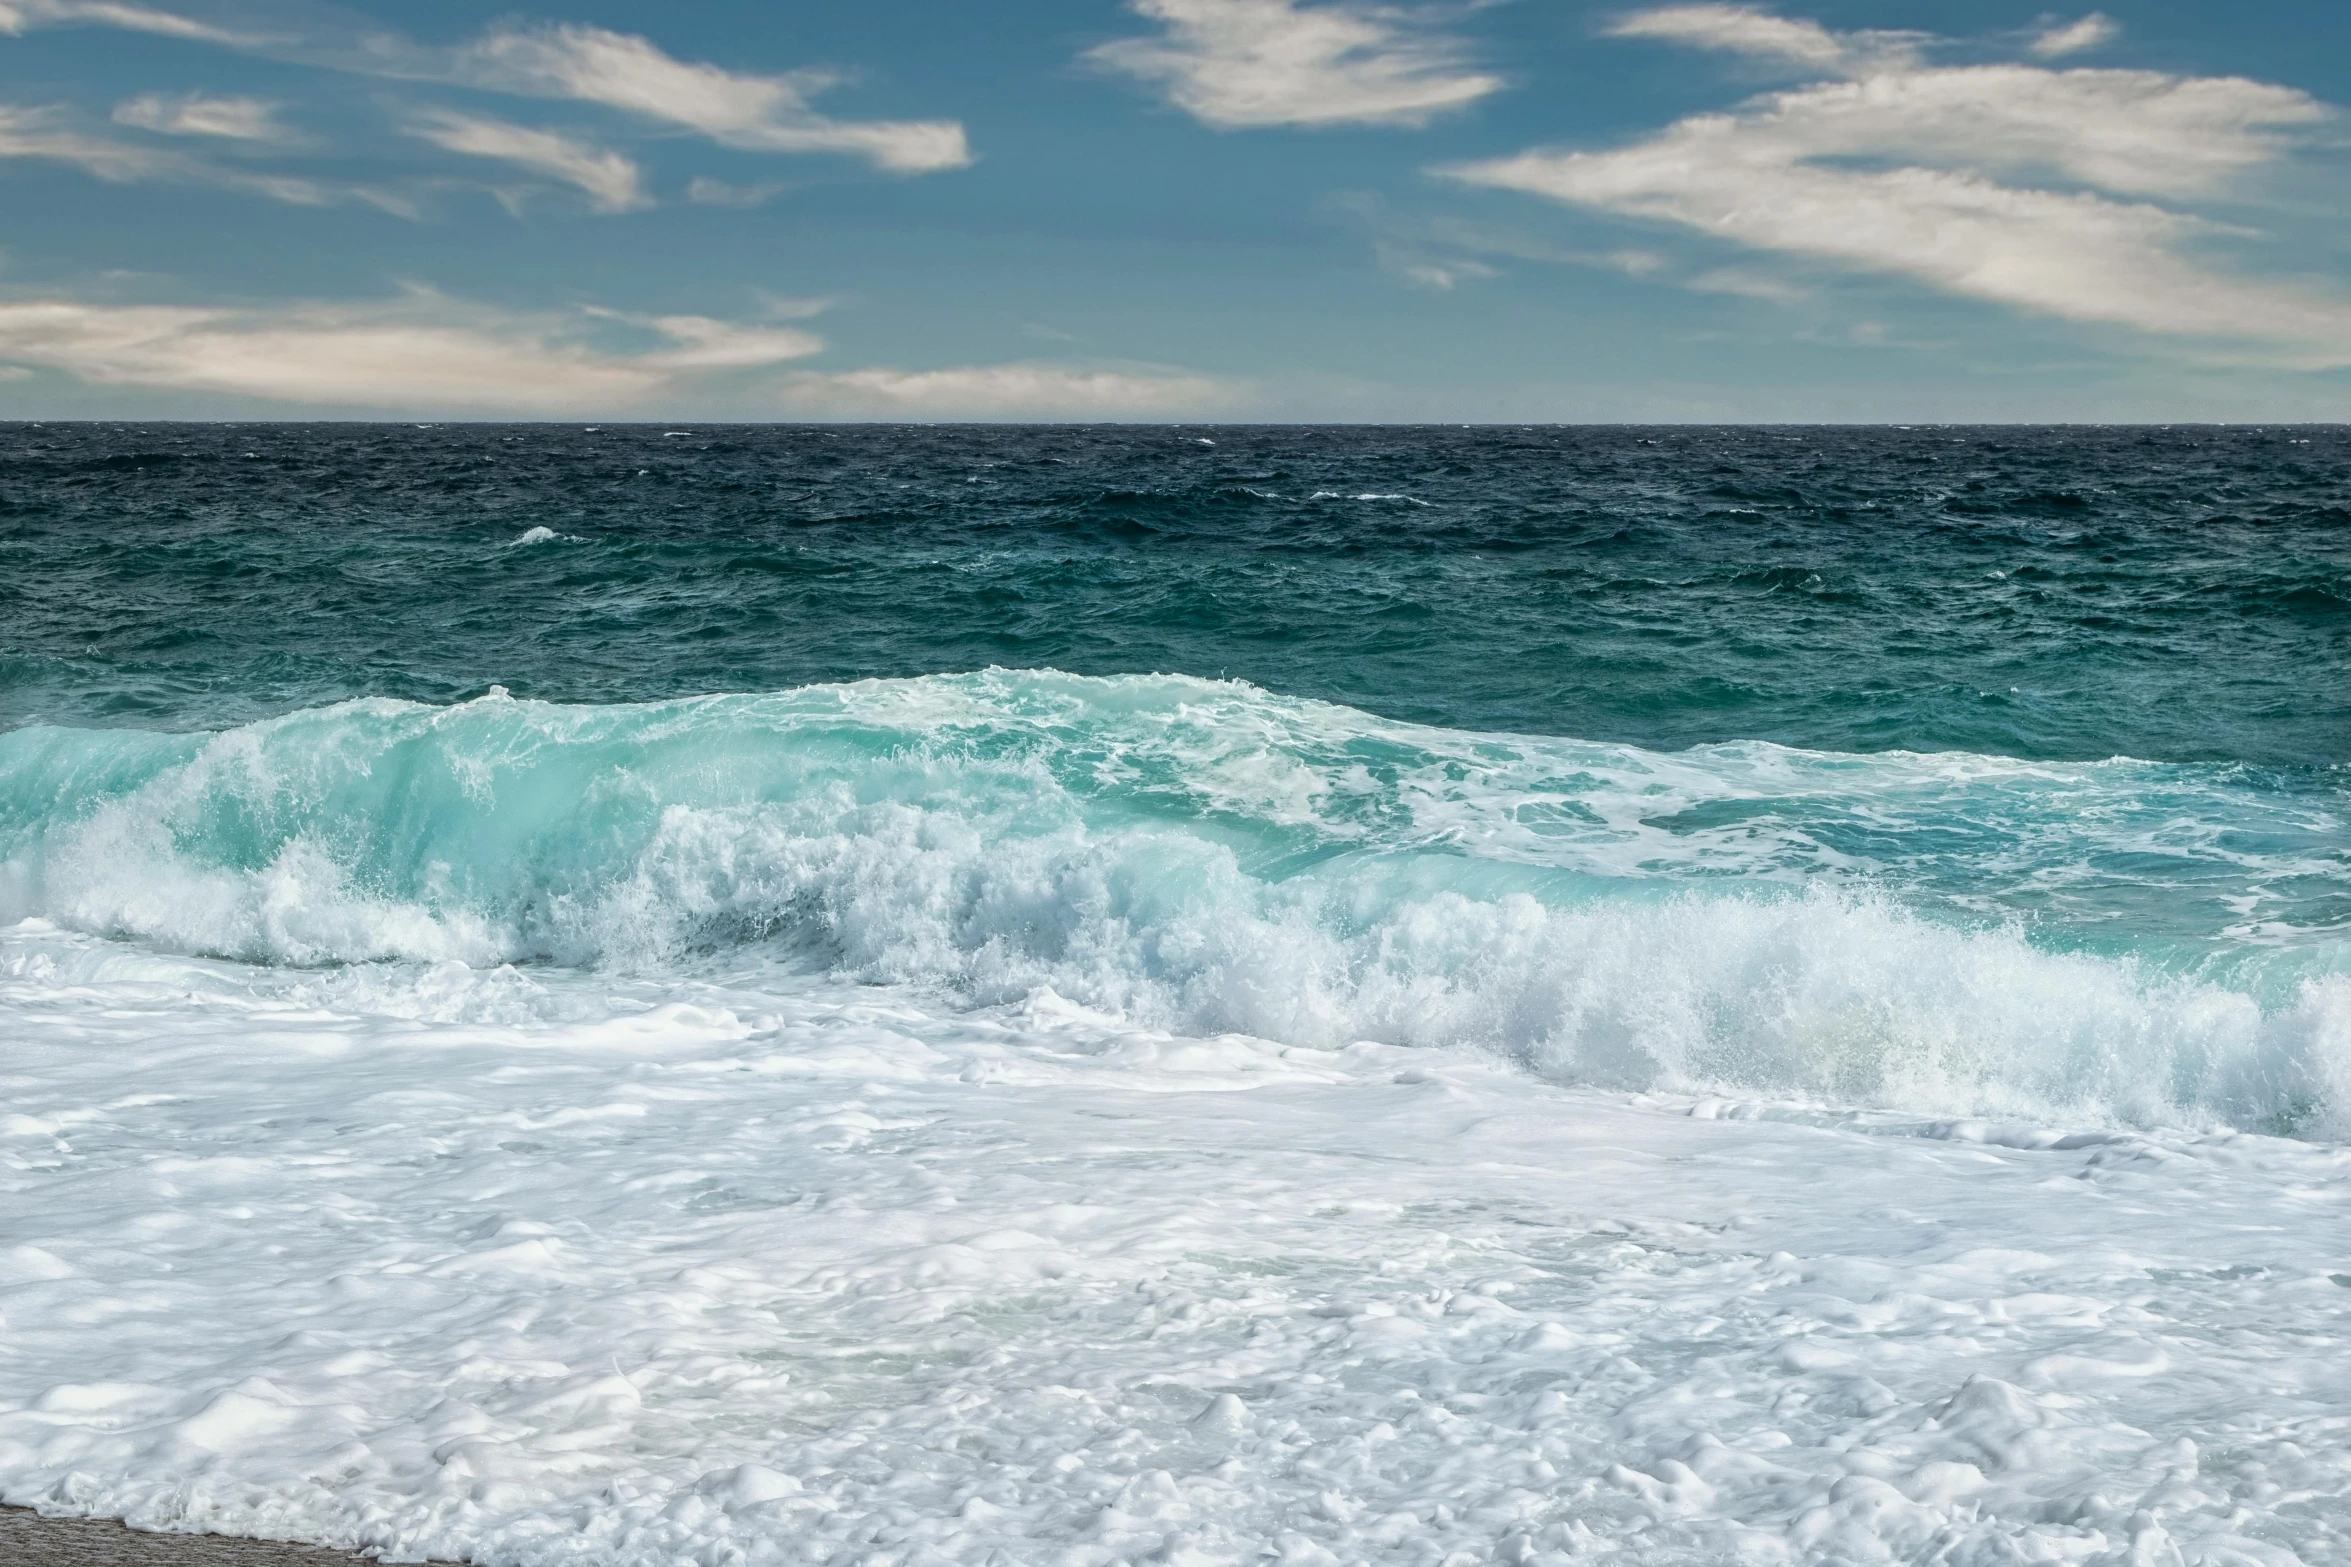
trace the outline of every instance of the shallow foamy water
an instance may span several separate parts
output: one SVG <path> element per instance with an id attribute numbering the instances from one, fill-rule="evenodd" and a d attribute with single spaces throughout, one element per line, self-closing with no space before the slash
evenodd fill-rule
<path id="1" fill-rule="evenodd" d="M 1366 1044 L 1327 1050 L 1142 1029 L 1040 991 L 1018 1006 L 947 1008 L 913 990 L 746 974 L 654 983 L 548 970 L 279 973 L 144 953 L 32 923 L 5 937 L 11 1051 L 0 1140 L 12 1245 L 0 1255 L 0 1498 L 165 1527 L 273 1535 L 499 1563 L 1641 1561 L 2328 1562 L 2345 1551 L 2351 1482 L 2351 1152 L 2252 1134 L 2084 1131 L 1549 1087 L 1486 1055 Z"/>

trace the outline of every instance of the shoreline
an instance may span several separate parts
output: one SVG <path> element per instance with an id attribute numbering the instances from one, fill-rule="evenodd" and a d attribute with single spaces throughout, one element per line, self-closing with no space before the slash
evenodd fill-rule
<path id="1" fill-rule="evenodd" d="M 46 1516 L 28 1508 L 0 1505 L 0 1560 L 12 1567 L 337 1567 L 378 1562 L 378 1558 L 328 1547 L 210 1534 L 190 1534 L 140 1531 L 114 1519 Z M 459 1567 L 445 1562 L 436 1567 Z"/>

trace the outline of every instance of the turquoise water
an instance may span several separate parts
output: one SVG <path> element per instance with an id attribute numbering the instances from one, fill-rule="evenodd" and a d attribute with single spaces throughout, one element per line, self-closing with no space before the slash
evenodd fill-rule
<path id="1" fill-rule="evenodd" d="M 0 446 L 0 914 L 276 972 L 364 965 L 822 976 L 981 1009 L 1052 992 L 1154 1027 L 1501 1050 L 1548 1076 L 1620 1087 L 1734 1087 L 1853 1103 L 2237 1124 L 2334 1136 L 2351 1104 L 2351 434 L 2338 430 L 720 429 L 10 426 Z"/>

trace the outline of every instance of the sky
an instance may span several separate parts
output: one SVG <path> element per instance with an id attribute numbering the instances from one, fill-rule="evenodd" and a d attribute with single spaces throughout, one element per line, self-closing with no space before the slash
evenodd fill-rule
<path id="1" fill-rule="evenodd" d="M 157 0 L 0 0 L 0 418 L 1095 419 L 1162 421 L 2344 421 L 2351 406 L 2351 7 L 2314 0 L 2173 0 L 2087 11 L 1956 3 L 1583 5 L 1572 0 L 1021 0 L 989 6 L 904 0 L 824 5 L 533 0 L 556 9 Z"/>

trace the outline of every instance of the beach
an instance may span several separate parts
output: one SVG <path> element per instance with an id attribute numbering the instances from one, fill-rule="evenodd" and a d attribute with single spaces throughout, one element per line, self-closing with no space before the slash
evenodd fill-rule
<path id="1" fill-rule="evenodd" d="M 0 1550 L 14 1567 L 321 1567 L 367 1559 L 314 1547 L 220 1537 L 158 1534 L 133 1531 L 111 1521 L 45 1517 L 25 1509 L 0 1508 Z"/>

